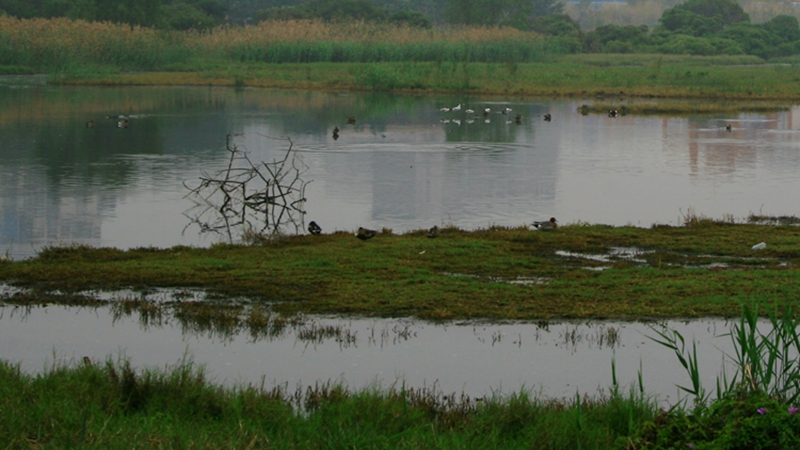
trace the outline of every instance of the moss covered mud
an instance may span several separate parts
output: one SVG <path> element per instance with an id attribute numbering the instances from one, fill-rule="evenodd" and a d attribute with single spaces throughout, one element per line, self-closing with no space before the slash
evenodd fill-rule
<path id="1" fill-rule="evenodd" d="M 764 300 L 793 307 L 800 306 L 800 229 L 791 218 L 759 218 L 761 223 L 739 223 L 693 218 L 684 226 L 625 227 L 573 224 L 548 232 L 520 228 L 493 228 L 471 231 L 443 228 L 436 239 L 427 238 L 423 230 L 396 235 L 387 230 L 368 241 L 360 241 L 350 233 L 286 237 L 261 246 L 216 245 L 209 248 L 176 247 L 168 249 L 141 248 L 127 251 L 79 246 L 45 248 L 33 259 L 0 263 L 0 281 L 30 290 L 4 296 L 7 303 L 59 302 L 60 295 L 90 290 L 147 289 L 158 287 L 200 288 L 224 297 L 243 296 L 278 313 L 326 313 L 371 316 L 409 316 L 437 320 L 473 318 L 537 320 L 576 318 L 608 318 L 625 319 L 677 317 L 737 316 L 741 306 Z M 750 250 L 760 241 L 767 244 L 764 250 Z"/>

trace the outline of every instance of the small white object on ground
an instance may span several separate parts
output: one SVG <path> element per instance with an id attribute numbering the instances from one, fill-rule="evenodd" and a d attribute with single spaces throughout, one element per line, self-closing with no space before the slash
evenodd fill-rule
<path id="1" fill-rule="evenodd" d="M 761 242 L 751 247 L 751 251 L 761 250 L 766 248 L 766 244 L 765 242 Z"/>

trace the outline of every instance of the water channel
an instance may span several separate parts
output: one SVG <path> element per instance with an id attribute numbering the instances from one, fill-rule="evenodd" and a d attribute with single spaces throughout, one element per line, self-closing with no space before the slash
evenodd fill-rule
<path id="1" fill-rule="evenodd" d="M 227 135 L 255 159 L 269 161 L 284 155 L 289 137 L 308 170 L 304 221 L 316 220 L 325 232 L 386 227 L 398 232 L 445 224 L 471 229 L 493 225 L 516 226 L 556 216 L 561 224 L 582 222 L 624 225 L 680 224 L 687 213 L 742 219 L 749 214 L 798 215 L 800 131 L 794 117 L 800 106 L 775 113 L 682 117 L 586 115 L 576 112 L 583 101 L 451 96 L 417 96 L 345 92 L 311 92 L 193 87 L 56 87 L 32 78 L 0 80 L 0 251 L 15 259 L 33 256 L 42 246 L 74 243 L 125 248 L 146 246 L 207 245 L 221 239 L 193 228 L 184 214 L 191 206 L 184 183 L 196 183 L 201 174 L 225 167 Z M 176 320 L 144 325 L 135 317 L 116 317 L 108 309 L 50 307 L 28 310 L 0 304 L 0 358 L 21 363 L 26 371 L 35 371 L 54 361 L 125 354 L 135 365 L 164 366 L 189 355 L 221 383 L 312 384 L 318 381 L 341 380 L 356 388 L 372 383 L 439 386 L 443 391 L 485 396 L 493 390 L 509 392 L 525 387 L 559 398 L 610 386 L 612 358 L 621 384 L 634 383 L 641 367 L 646 390 L 669 402 L 677 399 L 675 385 L 689 382 L 673 354 L 645 337 L 653 334 L 647 323 L 560 323 L 545 329 L 535 324 L 428 323 L 405 320 L 310 318 L 308 323 L 348 329 L 353 341 L 330 338 L 317 343 L 300 338 L 296 327 L 275 338 L 256 338 L 245 332 L 228 335 L 188 329 Z M 709 388 L 720 371 L 729 339 L 713 337 L 729 331 L 726 321 L 711 320 L 669 323 L 701 346 L 702 373 Z M 130 120 L 127 129 L 108 117 L 121 115 Z M 612 328 L 620 338 L 612 344 L 602 338 Z M 463 105 L 460 112 L 440 112 L 440 108 Z M 341 129 L 337 140 L 330 131 Z"/>

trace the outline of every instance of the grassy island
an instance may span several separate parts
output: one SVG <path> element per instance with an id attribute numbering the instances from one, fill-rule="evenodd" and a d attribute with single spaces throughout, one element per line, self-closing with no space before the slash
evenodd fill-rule
<path id="1" fill-rule="evenodd" d="M 74 293 L 86 290 L 158 287 L 189 287 L 206 289 L 225 296 L 246 296 L 281 313 L 326 313 L 371 316 L 411 316 L 435 320 L 482 318 L 524 320 L 547 320 L 569 318 L 606 318 L 629 319 L 663 317 L 738 316 L 742 306 L 764 299 L 786 306 L 800 306 L 798 266 L 800 255 L 800 230 L 794 218 L 750 218 L 770 223 L 742 223 L 693 217 L 684 226 L 618 227 L 574 223 L 549 232 L 528 229 L 499 227 L 467 231 L 445 226 L 433 240 L 423 230 L 397 235 L 387 229 L 365 242 L 346 232 L 318 235 L 294 236 L 265 240 L 260 246 L 216 245 L 209 248 L 174 247 L 167 249 L 140 248 L 127 251 L 79 246 L 46 247 L 34 259 L 0 263 L 0 281 L 33 289 L 19 301 L 53 301 L 51 292 Z M 767 244 L 763 250 L 750 250 L 761 241 Z M 37 300 L 39 293 L 49 298 Z"/>

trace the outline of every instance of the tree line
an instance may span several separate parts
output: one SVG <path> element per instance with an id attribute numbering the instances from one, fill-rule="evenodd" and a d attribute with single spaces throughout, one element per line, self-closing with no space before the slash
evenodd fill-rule
<path id="1" fill-rule="evenodd" d="M 18 18 L 58 18 L 63 17 L 91 21 L 105 21 L 165 29 L 185 30 L 192 29 L 209 29 L 226 22 L 227 6 L 220 0 L 0 0 L 0 14 L 4 13 Z"/>

